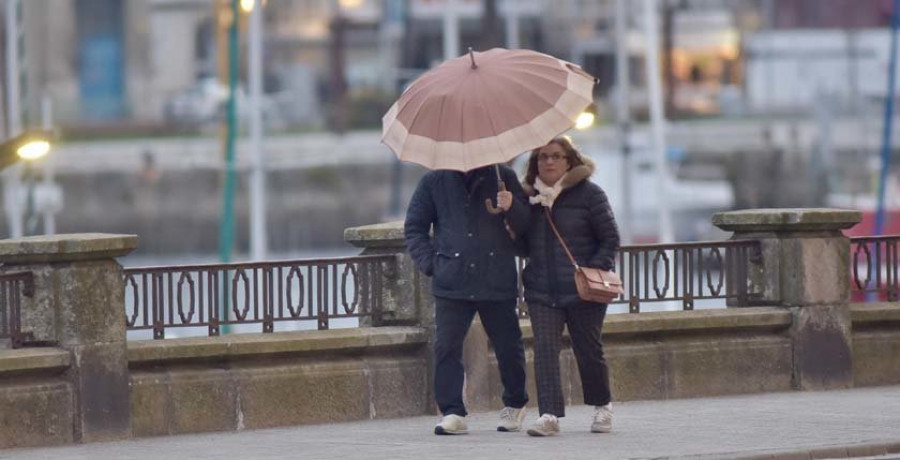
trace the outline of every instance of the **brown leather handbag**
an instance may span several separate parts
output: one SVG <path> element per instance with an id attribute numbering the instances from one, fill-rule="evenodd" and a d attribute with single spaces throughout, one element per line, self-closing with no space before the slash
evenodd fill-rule
<path id="1" fill-rule="evenodd" d="M 598 268 L 580 267 L 572 255 L 555 225 L 548 208 L 544 208 L 546 217 L 551 227 L 574 267 L 574 277 L 577 290 L 581 299 L 587 301 L 608 304 L 624 293 L 622 280 L 615 272 L 603 270 Z"/>

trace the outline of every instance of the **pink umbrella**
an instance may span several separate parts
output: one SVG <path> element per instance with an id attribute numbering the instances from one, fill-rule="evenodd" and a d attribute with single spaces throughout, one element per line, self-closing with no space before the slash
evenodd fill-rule
<path id="1" fill-rule="evenodd" d="M 413 82 L 383 117 L 383 142 L 393 150 L 401 160 L 416 163 L 431 169 L 470 170 L 487 165 L 507 162 L 522 153 L 543 145 L 573 126 L 578 116 L 593 102 L 592 91 L 595 79 L 576 65 L 535 51 L 496 48 L 483 52 L 473 52 L 470 48 L 468 55 L 449 60 L 429 71 Z"/>

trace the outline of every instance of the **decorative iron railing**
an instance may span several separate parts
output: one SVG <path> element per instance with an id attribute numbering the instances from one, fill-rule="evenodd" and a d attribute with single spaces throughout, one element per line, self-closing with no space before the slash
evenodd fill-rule
<path id="1" fill-rule="evenodd" d="M 34 293 L 33 276 L 31 272 L 13 272 L 0 274 L 0 342 L 8 340 L 13 348 L 20 348 L 24 342 L 30 340 L 31 334 L 21 332 L 21 309 L 23 297 L 32 297 Z"/>
<path id="2" fill-rule="evenodd" d="M 177 328 L 204 327 L 209 336 L 220 335 L 227 325 L 260 324 L 263 332 L 274 332 L 276 322 L 301 321 L 316 321 L 318 329 L 329 329 L 330 321 L 337 318 L 378 317 L 382 312 L 382 296 L 385 277 L 395 270 L 395 255 L 377 255 L 326 259 L 158 267 L 130 268 L 125 270 L 126 322 L 129 331 L 152 330 L 154 339 L 163 339 L 167 329 Z"/>
<path id="3" fill-rule="evenodd" d="M 900 248 L 900 235 L 872 237 L 857 237 L 851 238 L 851 292 L 855 297 L 861 296 L 866 300 L 871 299 L 884 300 L 894 302 L 900 300 Z"/>
<path id="4" fill-rule="evenodd" d="M 755 240 L 726 241 L 624 246 L 620 248 L 616 271 L 622 277 L 626 292 L 612 304 L 627 304 L 629 313 L 639 313 L 643 303 L 658 302 L 679 303 L 682 310 L 693 310 L 697 301 L 720 299 L 732 306 L 747 306 L 750 282 L 749 269 L 751 263 L 761 259 L 759 242 Z M 524 302 L 524 298 L 520 297 L 520 307 Z"/>

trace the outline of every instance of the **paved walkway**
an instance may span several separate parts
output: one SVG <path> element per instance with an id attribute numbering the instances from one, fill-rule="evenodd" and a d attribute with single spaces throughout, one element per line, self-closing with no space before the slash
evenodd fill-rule
<path id="1" fill-rule="evenodd" d="M 900 386 L 825 392 L 796 392 L 713 398 L 615 403 L 614 433 L 608 434 L 587 433 L 591 408 L 583 406 L 573 407 L 562 423 L 563 433 L 555 438 L 531 438 L 523 433 L 500 433 L 495 431 L 495 414 L 477 414 L 470 417 L 470 434 L 459 436 L 436 436 L 430 433 L 436 417 L 420 417 L 227 433 L 137 439 L 132 441 L 49 448 L 0 451 L 1 460 L 113 459 L 130 460 L 216 459 L 451 459 L 648 459 L 689 457 L 706 459 L 733 458 L 800 458 L 847 457 L 887 459 L 900 459 Z M 532 409 L 527 421 L 536 418 L 536 409 Z"/>

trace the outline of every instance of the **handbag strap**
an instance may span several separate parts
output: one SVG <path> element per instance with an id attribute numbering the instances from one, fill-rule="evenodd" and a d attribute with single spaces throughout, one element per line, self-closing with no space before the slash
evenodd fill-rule
<path id="1" fill-rule="evenodd" d="M 578 264 L 572 255 L 567 246 L 564 240 L 555 225 L 548 207 L 544 207 L 546 217 L 552 229 L 562 246 L 567 256 L 577 272 L 580 268 Z"/>

